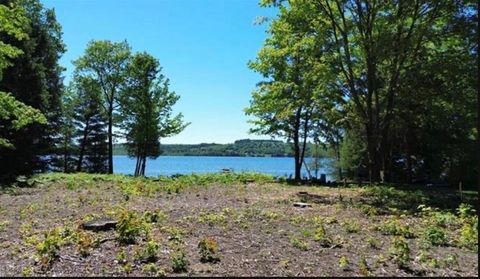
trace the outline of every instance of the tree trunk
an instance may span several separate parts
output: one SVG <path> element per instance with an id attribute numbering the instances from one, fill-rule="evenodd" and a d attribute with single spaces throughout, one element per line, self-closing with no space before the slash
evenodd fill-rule
<path id="1" fill-rule="evenodd" d="M 86 123 L 84 130 L 82 143 L 80 148 L 80 152 L 76 170 L 77 172 L 81 172 L 82 168 L 83 160 L 85 149 L 88 134 L 89 124 L 89 120 L 87 120 Z"/>
<path id="2" fill-rule="evenodd" d="M 113 127 L 113 104 L 111 104 L 109 109 L 108 126 L 108 172 L 109 174 L 113 174 L 113 133 L 112 129 Z"/>
<path id="3" fill-rule="evenodd" d="M 477 172 L 478 178 L 477 185 L 480 189 L 480 93 L 479 86 L 480 68 L 480 59 L 478 55 L 478 49 L 476 53 L 477 59 L 477 80 L 476 78 L 477 87 L 476 85 L 477 91 L 477 168 L 478 174 Z M 480 37 L 478 33 L 478 27 L 480 24 L 480 17 L 477 15 L 477 47 L 480 43 Z M 477 14 L 480 9 L 480 2 L 477 2 Z M 478 209 L 477 212 L 478 214 Z"/>
<path id="4" fill-rule="evenodd" d="M 298 134 L 298 130 L 297 129 L 294 133 L 294 150 L 295 168 L 295 181 L 297 181 L 301 180 L 301 163 L 299 162 L 300 158 L 300 151 Z"/>

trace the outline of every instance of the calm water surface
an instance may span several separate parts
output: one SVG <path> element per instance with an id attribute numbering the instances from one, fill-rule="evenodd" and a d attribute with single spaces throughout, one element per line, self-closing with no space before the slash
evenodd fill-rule
<path id="1" fill-rule="evenodd" d="M 286 157 L 230 157 L 198 156 L 161 156 L 154 160 L 147 160 L 146 175 L 151 176 L 181 174 L 204 173 L 213 173 L 220 172 L 224 168 L 233 169 L 234 172 L 257 172 L 269 174 L 276 176 L 287 176 L 294 175 L 294 159 Z M 114 156 L 114 173 L 133 174 L 135 167 L 135 159 L 132 159 L 127 156 Z M 329 180 L 327 168 L 322 168 L 319 173 L 327 173 L 327 178 Z M 303 168 L 301 176 L 307 176 L 307 172 Z M 323 161 L 323 166 L 327 161 Z"/>

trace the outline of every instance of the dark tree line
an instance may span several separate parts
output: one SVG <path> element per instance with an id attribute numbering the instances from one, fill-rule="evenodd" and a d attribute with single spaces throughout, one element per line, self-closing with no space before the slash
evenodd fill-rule
<path id="1" fill-rule="evenodd" d="M 478 133 L 476 112 L 478 83 L 477 69 L 478 43 L 478 11 L 474 1 L 466 0 L 445 1 L 431 0 L 384 1 L 372 0 L 311 0 L 299 1 L 263 0 L 261 5 L 278 7 L 278 15 L 270 21 L 269 36 L 256 60 L 250 63 L 250 67 L 265 77 L 253 94 L 251 105 L 245 112 L 255 117 L 252 121 L 256 126 L 254 132 L 287 138 L 299 152 L 307 139 L 331 146 L 335 153 L 338 178 L 348 177 L 372 181 L 411 182 L 442 181 L 452 183 L 476 184 L 478 159 Z M 302 154 L 298 152 L 295 165 L 298 180 Z"/>
<path id="2" fill-rule="evenodd" d="M 171 110 L 179 97 L 168 89 L 168 81 L 160 73 L 161 69 L 158 60 L 146 53 L 132 54 L 128 42 L 93 41 L 88 44 L 85 54 L 74 62 L 76 69 L 69 86 L 64 86 L 62 73 L 64 69 L 59 64 L 59 60 L 65 51 L 60 24 L 56 20 L 54 10 L 44 8 L 38 0 L 0 0 L 0 31 L 0 111 L 0 180 L 10 180 L 17 176 L 49 171 L 113 173 L 113 142 L 115 138 L 124 138 L 129 146 L 144 146 L 130 149 L 129 154 L 142 162 L 142 167 L 134 173 L 144 176 L 147 157 L 154 158 L 160 155 L 160 138 L 170 136 L 180 132 L 186 127 L 181 114 L 172 115 Z M 151 66 L 146 68 L 144 62 Z"/>

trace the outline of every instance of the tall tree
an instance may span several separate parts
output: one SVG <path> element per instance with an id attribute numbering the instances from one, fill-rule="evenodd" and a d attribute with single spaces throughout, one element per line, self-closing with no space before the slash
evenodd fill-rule
<path id="1" fill-rule="evenodd" d="M 7 150 L 0 153 L 0 169 L 5 172 L 26 174 L 47 169 L 50 156 L 44 156 L 54 153 L 56 144 L 60 113 L 60 102 L 62 90 L 62 79 L 61 74 L 63 70 L 58 61 L 65 50 L 61 37 L 61 28 L 56 20 L 54 10 L 45 9 L 38 0 L 1 0 L 0 4 L 5 5 L 15 4 L 24 11 L 24 15 L 28 20 L 25 30 L 26 36 L 21 40 L 13 34 L 6 32 L 0 33 L 0 40 L 6 44 L 11 45 L 23 53 L 11 60 L 11 66 L 5 69 L 0 85 L 0 91 L 10 92 L 15 99 L 42 112 L 47 119 L 46 125 L 33 124 L 10 135 L 11 143 L 19 148 L 12 150 Z M 8 22 L 1 26 L 9 26 L 12 22 Z"/>
<path id="2" fill-rule="evenodd" d="M 292 143 L 295 163 L 295 180 L 301 180 L 301 171 L 304 160 L 307 143 L 309 139 L 318 138 L 318 131 L 314 129 L 319 126 L 317 122 L 326 109 L 330 109 L 331 102 L 325 102 L 326 89 L 320 81 L 331 78 L 325 70 L 325 64 L 322 60 L 322 51 L 316 47 L 322 39 L 313 35 L 302 23 L 304 15 L 309 12 L 310 5 L 292 5 L 291 7 L 279 6 L 279 16 L 272 21 L 268 31 L 270 35 L 259 52 L 256 61 L 250 62 L 249 67 L 263 75 L 265 80 L 258 84 L 258 88 L 252 95 L 250 106 L 245 110 L 246 114 L 256 117 L 251 122 L 256 126 L 251 132 L 285 138 Z M 264 1 L 267 6 L 271 1 Z"/>
<path id="3" fill-rule="evenodd" d="M 83 56 L 73 62 L 76 66 L 75 75 L 82 77 L 87 77 L 93 80 L 97 83 L 103 94 L 103 98 L 102 106 L 107 119 L 108 131 L 108 173 L 113 173 L 113 139 L 114 137 L 113 128 L 116 124 L 114 114 L 118 106 L 118 100 L 120 91 L 125 81 L 126 70 L 130 56 L 130 47 L 126 41 L 118 43 L 107 41 L 91 41 L 88 45 Z"/>
<path id="4" fill-rule="evenodd" d="M 0 91 L 0 166 L 3 166 L 8 158 L 5 154 L 22 147 L 17 145 L 14 140 L 16 134 L 32 124 L 46 124 L 46 118 L 40 111 L 22 103 L 9 93 Z M 4 69 L 12 65 L 12 60 L 23 54 L 22 50 L 4 41 L 4 36 L 11 36 L 19 41 L 29 39 L 26 30 L 29 23 L 23 8 L 13 4 L 0 3 L 0 82 L 2 81 Z M 8 168 L 2 168 L 2 172 L 0 175 L 0 180 L 9 179 L 18 174 L 26 174 L 19 171 Z"/>
<path id="5" fill-rule="evenodd" d="M 75 171 L 75 160 L 76 146 L 74 141 L 75 139 L 75 124 L 74 119 L 75 113 L 75 109 L 78 105 L 79 100 L 77 97 L 75 89 L 72 83 L 65 87 L 65 91 L 62 95 L 60 124 L 58 136 L 61 142 L 54 160 L 53 161 L 53 169 L 57 171 L 62 171 L 66 173 Z"/>
<path id="6" fill-rule="evenodd" d="M 107 160 L 108 158 L 107 153 L 108 149 L 107 144 L 106 121 L 102 108 L 101 89 L 95 81 L 87 77 L 76 77 L 74 81 L 74 86 L 76 95 L 77 105 L 74 109 L 74 121 L 76 128 L 76 137 L 78 144 L 78 158 L 76 168 L 77 172 L 83 171 L 87 172 L 102 173 L 108 170 Z"/>
<path id="7" fill-rule="evenodd" d="M 169 90 L 169 80 L 165 78 L 161 72 L 161 68 L 158 60 L 146 53 L 137 53 L 132 58 L 127 71 L 127 80 L 121 98 L 121 109 L 122 127 L 125 131 L 127 146 L 127 150 L 129 155 L 136 158 L 135 176 L 144 176 L 146 167 L 146 158 L 156 158 L 161 154 L 160 145 L 160 138 L 171 136 L 179 133 L 189 124 L 183 122 L 183 115 L 180 113 L 174 116 L 172 114 L 172 106 L 178 101 L 179 96 Z"/>

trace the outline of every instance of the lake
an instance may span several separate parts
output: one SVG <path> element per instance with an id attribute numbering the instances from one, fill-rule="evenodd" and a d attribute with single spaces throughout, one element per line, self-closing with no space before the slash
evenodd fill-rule
<path id="1" fill-rule="evenodd" d="M 175 174 L 210 173 L 216 173 L 221 172 L 223 168 L 227 168 L 231 169 L 235 172 L 256 172 L 270 174 L 274 176 L 294 176 L 294 159 L 287 157 L 254 157 L 194 156 L 161 156 L 154 160 L 147 160 L 146 172 L 146 176 L 155 176 L 164 175 L 169 176 Z M 124 174 L 134 174 L 136 160 L 125 156 L 114 156 L 114 172 Z M 327 174 L 327 180 L 329 180 L 328 172 L 325 167 L 318 172 Z M 302 176 L 307 176 L 306 170 L 302 168 Z M 326 166 L 326 159 L 321 163 Z"/>

